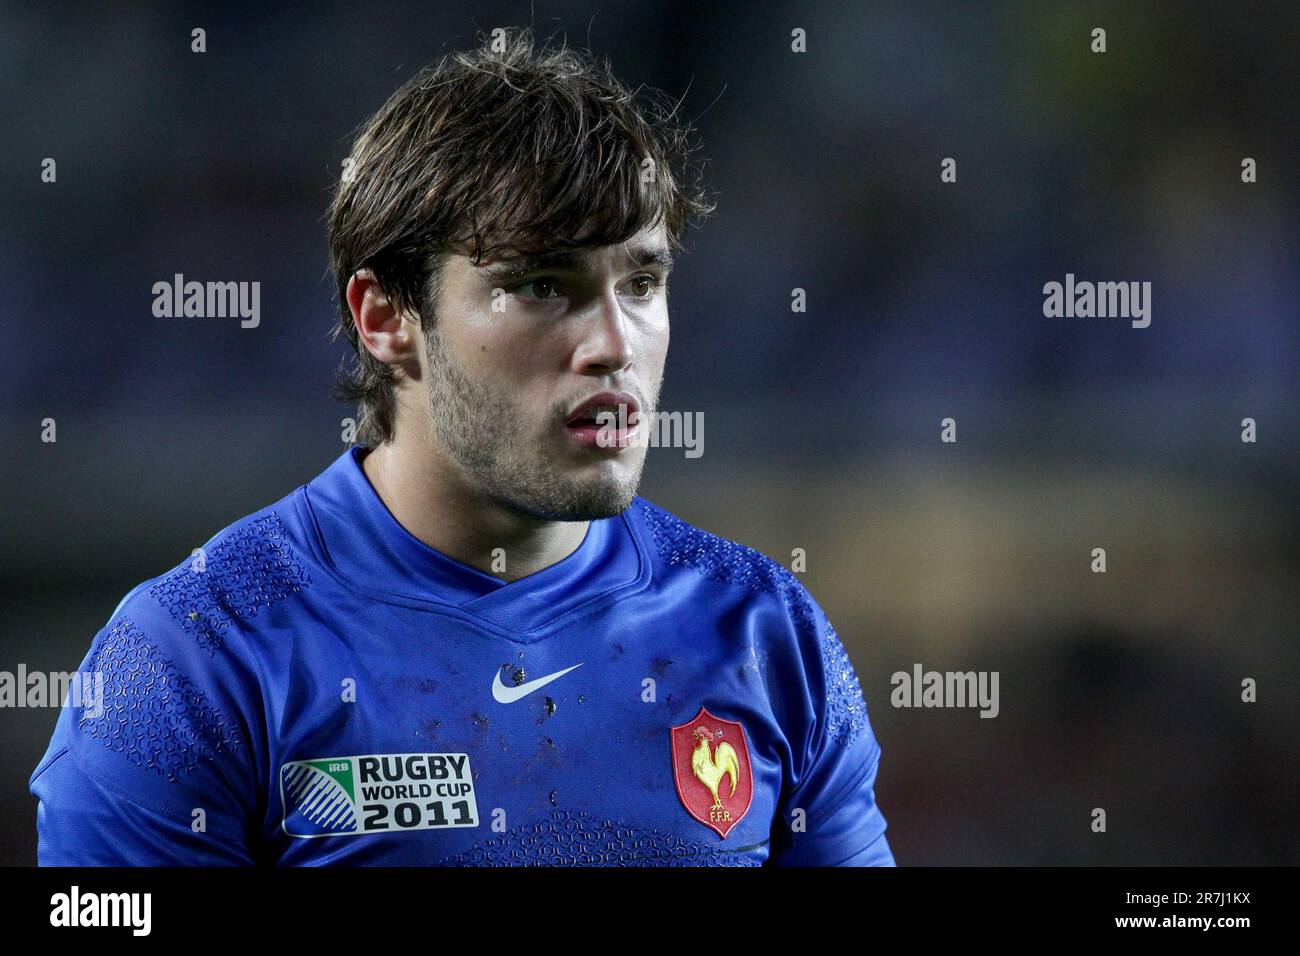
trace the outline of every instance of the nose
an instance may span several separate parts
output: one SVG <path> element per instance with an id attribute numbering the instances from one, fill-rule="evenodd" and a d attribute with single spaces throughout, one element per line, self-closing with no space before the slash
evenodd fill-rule
<path id="1" fill-rule="evenodd" d="M 619 303 L 616 291 L 610 288 L 598 299 L 592 302 L 590 321 L 584 325 L 585 334 L 572 355 L 574 370 L 583 375 L 611 375 L 627 368 L 632 362 L 632 351 L 629 323 Z"/>

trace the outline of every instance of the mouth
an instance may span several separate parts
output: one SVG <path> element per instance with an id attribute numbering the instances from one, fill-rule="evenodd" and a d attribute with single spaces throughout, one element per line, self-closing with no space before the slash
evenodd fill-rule
<path id="1" fill-rule="evenodd" d="M 565 429 L 570 438 L 582 447 L 617 451 L 626 447 L 639 425 L 640 405 L 634 397 L 625 392 L 603 392 L 592 396 L 574 408 L 566 420 Z"/>

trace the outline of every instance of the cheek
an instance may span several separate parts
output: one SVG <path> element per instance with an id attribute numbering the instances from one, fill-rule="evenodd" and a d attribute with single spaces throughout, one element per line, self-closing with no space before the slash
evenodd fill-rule
<path id="1" fill-rule="evenodd" d="M 511 333 L 506 323 L 501 321 L 501 316 L 489 313 L 475 316 L 472 320 L 464 322 L 459 329 L 456 344 L 456 354 L 461 360 L 464 368 L 476 378 L 485 381 L 498 381 L 512 377 L 511 371 L 522 371 L 524 365 L 536 359 L 529 337 Z"/>
<path id="2" fill-rule="evenodd" d="M 526 417 L 529 410 L 546 408 L 553 398 L 550 392 L 558 373 L 565 368 L 562 343 L 550 341 L 523 328 L 506 330 L 498 315 L 493 325 L 469 325 L 457 345 L 466 374 L 485 389 L 490 390 L 497 400 L 514 408 L 517 414 Z"/>
<path id="3" fill-rule="evenodd" d="M 644 350 L 646 361 L 655 364 L 661 364 L 664 360 L 668 348 L 670 336 L 670 328 L 666 313 L 647 327 Z"/>
<path id="4" fill-rule="evenodd" d="M 508 381 L 514 383 L 524 383 L 563 365 L 562 347 L 556 341 L 547 341 L 544 337 L 537 335 L 518 334 L 514 335 L 488 334 L 476 339 L 473 346 L 473 360 L 484 375 L 499 381 Z"/>

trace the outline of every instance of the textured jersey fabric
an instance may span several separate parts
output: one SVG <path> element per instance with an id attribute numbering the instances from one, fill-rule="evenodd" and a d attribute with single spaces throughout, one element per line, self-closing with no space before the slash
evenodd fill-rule
<path id="1" fill-rule="evenodd" d="M 556 565 L 510 583 L 449 558 L 413 537 L 394 519 L 361 470 L 364 449 L 352 447 L 309 484 L 216 534 L 193 558 L 130 591 L 94 639 L 81 670 L 104 675 L 102 707 L 68 701 L 30 785 L 38 803 L 39 858 L 42 865 L 894 865 L 874 787 L 880 752 L 853 665 L 823 611 L 789 570 L 748 548 L 699 530 L 640 498 L 618 517 L 592 522 L 580 548 Z"/>

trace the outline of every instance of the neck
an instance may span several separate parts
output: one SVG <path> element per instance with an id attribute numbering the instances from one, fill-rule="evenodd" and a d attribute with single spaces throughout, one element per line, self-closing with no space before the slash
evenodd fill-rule
<path id="1" fill-rule="evenodd" d="M 551 566 L 573 553 L 585 538 L 589 522 L 548 521 L 505 509 L 464 483 L 452 468 L 425 449 L 418 450 L 390 441 L 366 453 L 361 461 L 364 473 L 390 513 L 412 535 L 429 546 L 461 562 L 510 582 Z M 500 551 L 504 551 L 505 565 L 501 571 Z"/>

